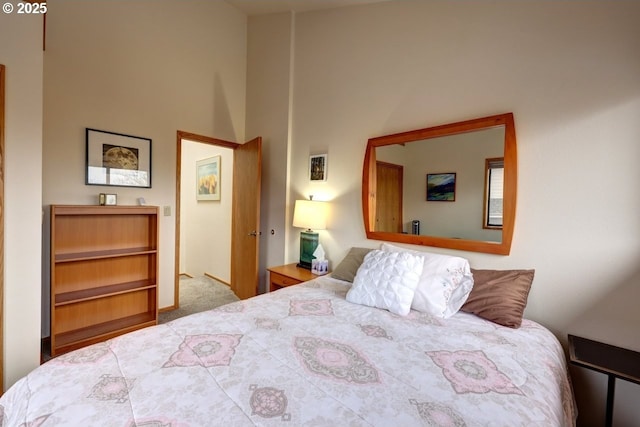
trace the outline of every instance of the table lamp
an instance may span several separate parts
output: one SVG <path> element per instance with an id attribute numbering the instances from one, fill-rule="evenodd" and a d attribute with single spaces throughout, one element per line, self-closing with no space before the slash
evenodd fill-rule
<path id="1" fill-rule="evenodd" d="M 318 246 L 319 234 L 313 230 L 321 230 L 326 229 L 326 203 L 312 200 L 296 200 L 294 209 L 293 226 L 306 229 L 300 233 L 300 258 L 298 266 L 310 270 L 312 267 L 313 254 Z"/>

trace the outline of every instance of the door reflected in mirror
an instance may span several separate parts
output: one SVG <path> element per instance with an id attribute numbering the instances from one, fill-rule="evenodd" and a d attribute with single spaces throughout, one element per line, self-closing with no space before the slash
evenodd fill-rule
<path id="1" fill-rule="evenodd" d="M 485 189 L 485 171 L 486 159 L 504 156 L 504 125 L 491 128 L 465 133 L 384 146 L 375 148 L 377 174 L 376 181 L 376 208 L 375 231 L 409 233 L 414 234 L 413 225 L 416 220 L 419 225 L 419 234 L 460 239 L 482 240 L 502 242 L 501 228 L 483 228 Z M 455 174 L 454 201 L 430 200 L 427 196 L 427 175 Z M 498 195 L 494 193 L 494 205 L 498 204 L 496 200 Z M 500 212 L 502 198 L 500 193 Z M 399 171 L 394 174 L 387 171 Z"/>
<path id="2" fill-rule="evenodd" d="M 509 254 L 515 217 L 516 161 L 515 131 L 512 113 L 500 115 L 374 138 L 368 141 L 363 174 L 363 210 L 367 238 L 500 254 Z M 447 182 L 446 197 L 427 197 L 427 177 L 454 177 Z"/>

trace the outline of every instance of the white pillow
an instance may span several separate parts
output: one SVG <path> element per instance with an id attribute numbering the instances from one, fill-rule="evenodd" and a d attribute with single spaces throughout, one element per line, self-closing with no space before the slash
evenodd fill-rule
<path id="1" fill-rule="evenodd" d="M 415 310 L 433 315 L 444 319 L 452 316 L 458 311 L 466 301 L 473 287 L 473 278 L 468 261 L 464 258 L 432 253 L 410 250 L 385 243 L 380 246 L 383 252 L 404 252 L 422 257 L 424 265 L 419 283 L 416 289 L 411 307 Z"/>
<path id="2" fill-rule="evenodd" d="M 355 276 L 352 286 L 346 296 L 348 302 L 386 309 L 395 314 L 406 315 L 410 312 L 411 304 L 414 297 L 414 293 L 421 275 L 424 263 L 421 257 L 405 252 L 386 252 L 378 250 L 372 250 L 365 257 Z"/>

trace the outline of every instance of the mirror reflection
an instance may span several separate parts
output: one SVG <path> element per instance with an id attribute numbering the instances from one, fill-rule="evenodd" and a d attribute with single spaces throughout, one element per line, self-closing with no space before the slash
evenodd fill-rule
<path id="1" fill-rule="evenodd" d="M 384 146 L 375 148 L 376 164 L 376 206 L 375 231 L 405 233 L 500 242 L 502 238 L 501 225 L 496 224 L 502 216 L 502 186 L 493 185 L 493 197 L 487 197 L 486 168 L 488 159 L 502 159 L 504 154 L 504 125 L 471 132 Z M 489 228 L 484 221 L 486 208 L 485 201 L 492 201 L 491 218 L 494 225 Z M 440 196 L 434 191 L 445 186 L 449 187 L 447 192 Z M 432 190 L 428 195 L 430 185 Z"/>
<path id="2" fill-rule="evenodd" d="M 515 130 L 512 113 L 498 115 L 373 138 L 368 141 L 364 164 L 362 196 L 365 228 L 368 238 L 380 240 L 499 254 L 509 254 L 515 218 L 517 163 Z"/>

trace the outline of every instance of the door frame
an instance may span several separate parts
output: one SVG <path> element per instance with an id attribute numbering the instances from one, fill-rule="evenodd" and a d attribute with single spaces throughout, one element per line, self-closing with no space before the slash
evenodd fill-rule
<path id="1" fill-rule="evenodd" d="M 5 66 L 0 63 L 0 395 L 2 395 L 4 388 L 4 373 L 3 369 L 4 363 L 4 337 L 3 333 L 4 327 L 3 323 L 4 315 L 4 178 L 5 174 L 4 169 L 5 145 L 4 140 L 5 114 Z"/>
<path id="2" fill-rule="evenodd" d="M 180 219 L 181 209 L 180 205 L 181 195 L 181 170 L 182 148 L 182 140 L 184 139 L 195 142 L 200 143 L 227 148 L 235 150 L 240 144 L 215 138 L 184 131 L 178 130 L 177 135 L 176 173 L 175 228 L 175 258 L 174 263 L 175 267 L 174 278 L 174 301 L 173 306 L 163 308 L 163 311 L 179 308 L 179 287 L 180 265 Z"/>

